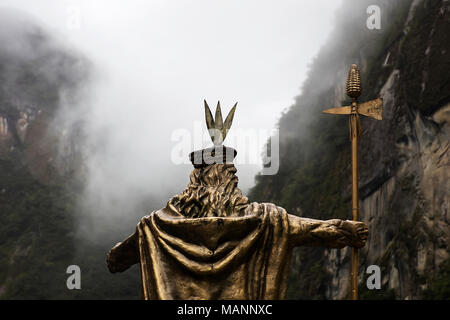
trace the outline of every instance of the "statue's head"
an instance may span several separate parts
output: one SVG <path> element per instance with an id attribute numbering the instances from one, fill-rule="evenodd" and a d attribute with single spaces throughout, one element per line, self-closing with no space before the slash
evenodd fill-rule
<path id="1" fill-rule="evenodd" d="M 172 205 L 183 215 L 190 218 L 209 217 L 242 216 L 244 212 L 249 203 L 248 199 L 243 195 L 238 187 L 238 178 L 235 174 L 237 171 L 233 164 L 213 164 L 202 168 L 194 168 L 190 176 L 190 181 L 186 189 L 180 194 L 172 198 L 169 202 Z"/>
<path id="2" fill-rule="evenodd" d="M 219 102 L 217 105 L 215 119 L 213 119 L 212 114 L 205 100 L 205 115 L 207 127 L 214 145 L 213 147 L 195 151 L 190 154 L 190 158 L 194 168 L 190 176 L 190 181 L 186 189 L 180 194 L 172 198 L 169 203 L 185 216 L 194 218 L 198 217 L 223 216 L 239 216 L 244 215 L 244 211 L 249 203 L 247 198 L 243 196 L 238 186 L 238 178 L 235 174 L 237 170 L 232 162 L 238 152 L 234 149 L 221 145 L 231 126 L 236 107 L 236 103 L 226 118 L 224 123 L 223 121 Z"/>

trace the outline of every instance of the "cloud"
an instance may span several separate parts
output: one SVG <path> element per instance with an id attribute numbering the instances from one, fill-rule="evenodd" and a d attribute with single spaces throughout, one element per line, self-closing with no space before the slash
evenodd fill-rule
<path id="1" fill-rule="evenodd" d="M 86 131 L 88 179 L 82 204 L 89 213 L 84 218 L 83 229 L 95 233 L 101 231 L 101 221 L 110 220 L 111 227 L 120 224 L 131 233 L 137 217 L 166 203 L 168 197 L 182 190 L 187 183 L 191 165 L 175 165 L 171 160 L 171 151 L 175 144 L 171 139 L 172 132 L 180 129 L 193 130 L 195 121 L 204 121 L 203 98 L 213 104 L 220 99 L 224 114 L 238 101 L 238 106 L 231 130 L 252 129 L 268 132 L 259 141 L 256 158 L 260 159 L 261 150 L 284 108 L 291 106 L 307 73 L 308 64 L 317 53 L 332 27 L 333 13 L 339 2 L 330 0 L 308 2 L 288 0 L 278 1 L 181 1 L 177 2 L 157 1 L 41 1 L 3 0 L 4 4 L 27 11 L 43 23 L 55 36 L 81 51 L 93 64 L 94 80 L 89 83 L 90 100 L 85 102 L 81 114 L 70 114 L 70 120 L 79 117 L 87 120 Z M 260 164 L 246 165 L 237 165 L 241 188 L 245 191 L 253 185 L 253 177 L 260 169 Z M 238 150 L 238 157 L 245 154 L 245 150 Z M 76 28 L 70 27 L 74 18 Z"/>

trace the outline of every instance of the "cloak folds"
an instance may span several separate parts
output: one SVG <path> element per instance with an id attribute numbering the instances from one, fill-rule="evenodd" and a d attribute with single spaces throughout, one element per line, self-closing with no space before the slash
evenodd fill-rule
<path id="1" fill-rule="evenodd" d="M 291 251 L 289 244 L 289 222 L 288 215 L 284 209 L 271 204 L 252 203 L 247 207 L 243 216 L 192 218 L 186 218 L 170 206 L 155 212 L 141 219 L 137 229 L 144 299 L 283 299 L 286 293 Z"/>

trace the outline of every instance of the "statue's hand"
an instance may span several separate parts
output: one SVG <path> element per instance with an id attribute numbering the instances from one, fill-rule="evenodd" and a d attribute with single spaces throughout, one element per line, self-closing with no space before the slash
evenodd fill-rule
<path id="1" fill-rule="evenodd" d="M 350 234 L 349 245 L 353 247 L 359 248 L 363 247 L 366 243 L 368 236 L 368 229 L 366 224 L 362 222 L 354 221 L 348 221 L 348 220 L 343 222 L 343 226 L 349 233 Z"/>

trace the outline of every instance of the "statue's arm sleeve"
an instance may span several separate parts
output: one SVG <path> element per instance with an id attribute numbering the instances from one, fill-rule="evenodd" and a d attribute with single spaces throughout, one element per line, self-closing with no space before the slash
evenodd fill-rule
<path id="1" fill-rule="evenodd" d="M 325 221 L 299 217 L 293 215 L 289 215 L 289 229 L 290 243 L 294 246 L 318 246 L 332 248 L 342 248 L 346 246 L 350 246 L 359 248 L 365 245 L 367 239 L 368 231 L 367 227 L 364 223 L 337 219 L 327 220 Z"/>
<path id="2" fill-rule="evenodd" d="M 139 262 L 140 260 L 138 242 L 138 235 L 137 230 L 136 232 L 123 241 L 115 245 L 110 251 L 107 255 L 107 262 L 108 268 L 111 273 L 122 272 L 126 270 L 133 265 Z"/>

